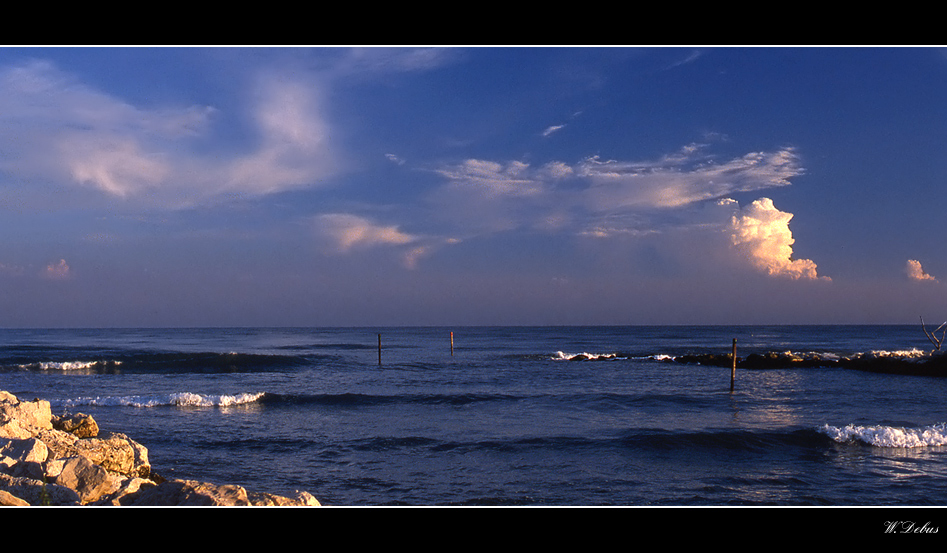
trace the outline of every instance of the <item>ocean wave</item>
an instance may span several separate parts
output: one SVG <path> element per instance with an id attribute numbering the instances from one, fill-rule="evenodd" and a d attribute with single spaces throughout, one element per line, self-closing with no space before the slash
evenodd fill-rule
<path id="1" fill-rule="evenodd" d="M 136 352 L 127 354 L 116 354 L 108 358 L 81 359 L 82 357 L 13 363 L 0 363 L 0 369 L 11 370 L 44 371 L 67 371 L 108 374 L 128 373 L 197 372 L 222 373 L 227 372 L 255 372 L 281 370 L 297 367 L 320 360 L 331 360 L 335 357 L 320 354 L 300 355 L 282 355 L 229 352 Z"/>
<path id="2" fill-rule="evenodd" d="M 881 425 L 868 426 L 856 425 L 849 425 L 840 428 L 826 424 L 819 428 L 820 432 L 827 435 L 837 442 L 844 443 L 858 442 L 877 447 L 892 448 L 914 448 L 947 445 L 947 424 L 939 423 L 930 426 L 915 428 L 896 427 Z"/>
<path id="3" fill-rule="evenodd" d="M 48 361 L 23 364 L 16 365 L 21 369 L 29 370 L 52 371 L 93 370 L 108 367 L 112 367 L 123 364 L 121 361 Z"/>
<path id="4" fill-rule="evenodd" d="M 264 393 L 243 393 L 232 395 L 210 395 L 185 392 L 146 396 L 142 395 L 124 396 L 86 397 L 58 400 L 50 400 L 51 407 L 73 408 L 85 406 L 154 407 L 166 406 L 185 407 L 230 407 L 255 403 L 263 398 Z"/>
<path id="5" fill-rule="evenodd" d="M 613 359 L 624 359 L 618 355 L 620 354 L 612 353 L 604 353 L 598 354 L 585 352 L 572 354 L 561 351 L 557 351 L 556 354 L 551 357 L 552 360 L 566 360 L 570 361 L 579 360 L 590 360 Z"/>
<path id="6" fill-rule="evenodd" d="M 504 401 L 520 401 L 524 396 L 491 393 L 487 394 L 472 393 L 450 394 L 410 394 L 382 395 L 344 392 L 327 394 L 268 394 L 260 400 L 267 405 L 275 406 L 284 405 L 317 405 L 327 407 L 369 407 L 393 404 L 450 405 L 464 405 L 483 402 Z"/>

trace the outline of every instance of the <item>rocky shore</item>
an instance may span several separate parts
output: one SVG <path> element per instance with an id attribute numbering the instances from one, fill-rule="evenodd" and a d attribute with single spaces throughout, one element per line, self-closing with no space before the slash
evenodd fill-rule
<path id="1" fill-rule="evenodd" d="M 841 356 L 813 353 L 778 352 L 752 353 L 744 357 L 737 356 L 737 368 L 748 369 L 771 369 L 794 368 L 835 367 L 871 372 L 923 376 L 947 377 L 947 352 L 925 352 L 913 350 L 902 352 L 871 352 L 848 356 Z M 732 354 L 693 354 L 677 356 L 668 360 L 672 362 L 728 367 L 732 367 L 733 359 Z"/>
<path id="2" fill-rule="evenodd" d="M 80 414 L 59 417 L 52 414 L 49 402 L 43 400 L 21 401 L 12 394 L 0 390 L 0 506 L 318 506 L 319 502 L 309 492 L 297 492 L 292 498 L 248 490 L 236 485 L 220 485 L 191 480 L 164 479 L 152 470 L 145 447 L 121 433 L 102 433 L 91 416 Z"/>

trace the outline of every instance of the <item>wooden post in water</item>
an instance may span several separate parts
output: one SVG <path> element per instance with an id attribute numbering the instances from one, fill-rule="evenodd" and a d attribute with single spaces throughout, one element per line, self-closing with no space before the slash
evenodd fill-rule
<path id="1" fill-rule="evenodd" d="M 382 340 L 380 332 L 378 335 L 378 365 L 381 366 L 382 364 Z"/>
<path id="2" fill-rule="evenodd" d="M 732 347 L 732 363 L 730 385 L 730 391 L 733 392 L 734 388 L 735 374 L 737 362 L 737 358 L 736 354 L 737 350 L 737 339 L 734 337 Z"/>
<path id="3" fill-rule="evenodd" d="M 450 335 L 450 351 L 452 358 L 454 354 L 454 334 L 451 330 Z"/>

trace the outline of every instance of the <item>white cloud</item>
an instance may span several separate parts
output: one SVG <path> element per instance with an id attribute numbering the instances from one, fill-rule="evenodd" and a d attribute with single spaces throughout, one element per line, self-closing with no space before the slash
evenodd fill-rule
<path id="1" fill-rule="evenodd" d="M 794 279 L 816 279 L 831 280 L 827 277 L 818 277 L 816 264 L 809 259 L 792 259 L 794 239 L 788 225 L 794 214 L 780 211 L 775 207 L 772 200 L 768 198 L 762 198 L 753 202 L 731 217 L 730 227 L 732 243 L 740 251 L 745 254 L 754 267 L 770 275 L 788 277 Z"/>
<path id="2" fill-rule="evenodd" d="M 124 198 L 161 185 L 171 172 L 171 167 L 158 156 L 150 156 L 143 151 L 135 139 L 128 137 L 84 136 L 78 134 L 62 138 L 60 145 L 61 159 L 68 167 L 72 177 L 79 183 L 90 185 L 114 196 Z"/>
<path id="3" fill-rule="evenodd" d="M 378 247 L 395 248 L 399 253 L 403 265 L 410 269 L 416 268 L 420 259 L 429 255 L 442 246 L 459 243 L 460 239 L 432 237 L 403 232 L 397 225 L 383 225 L 361 216 L 345 213 L 332 213 L 315 216 L 313 220 L 316 234 L 324 240 L 328 240 L 328 253 L 343 254 Z"/>
<path id="4" fill-rule="evenodd" d="M 924 271 L 920 262 L 916 260 L 908 260 L 906 266 L 906 271 L 909 278 L 916 281 L 928 281 L 937 282 L 937 279 Z"/>
<path id="5" fill-rule="evenodd" d="M 238 117 L 243 114 L 221 114 L 214 107 L 195 105 L 179 107 L 139 107 L 89 86 L 47 62 L 36 61 L 0 70 L 0 142 L 6 144 L 0 163 L 0 169 L 19 182 L 43 181 L 61 186 L 78 185 L 97 190 L 111 197 L 162 207 L 188 206 L 230 194 L 256 196 L 311 185 L 338 169 L 328 142 L 329 130 L 321 116 L 316 87 L 270 75 L 262 77 L 257 103 L 251 107 L 251 122 L 259 133 L 254 151 L 234 155 L 218 150 L 198 155 L 195 144 L 210 144 L 215 130 L 211 125 L 218 116 Z"/>
<path id="6" fill-rule="evenodd" d="M 487 197 L 508 196 L 528 196 L 540 193 L 544 187 L 544 183 L 536 178 L 532 171 L 528 171 L 529 165 L 519 161 L 513 161 L 503 164 L 497 162 L 475 159 L 469 159 L 459 164 L 437 170 L 439 174 L 449 179 L 455 186 L 474 191 Z"/>
<path id="7" fill-rule="evenodd" d="M 691 144 L 656 160 L 638 161 L 602 161 L 593 155 L 574 166 L 559 161 L 533 166 L 521 161 L 499 162 L 474 158 L 436 170 L 448 182 L 429 197 L 444 222 L 478 234 L 528 228 L 561 232 L 573 232 L 577 235 L 602 238 L 624 236 L 639 237 L 652 235 L 668 228 L 718 228 L 721 223 L 719 210 L 711 214 L 698 207 L 712 200 L 722 200 L 732 194 L 789 185 L 792 177 L 802 172 L 795 152 L 790 148 L 769 152 L 754 152 L 719 164 L 706 153 L 704 144 Z"/>
<path id="8" fill-rule="evenodd" d="M 350 214 L 335 213 L 319 215 L 315 220 L 318 231 L 331 239 L 338 252 L 345 252 L 359 248 L 366 248 L 381 245 L 403 245 L 416 241 L 417 237 L 403 232 L 396 226 L 390 226 L 378 225 L 365 218 Z"/>
<path id="9" fill-rule="evenodd" d="M 792 149 L 785 149 L 770 153 L 762 152 L 752 153 L 722 164 L 715 164 L 712 159 L 698 156 L 702 146 L 690 145 L 675 154 L 666 156 L 656 161 L 635 162 L 601 161 L 596 157 L 587 158 L 580 166 L 578 174 L 591 180 L 592 184 L 587 193 L 590 206 L 597 211 L 633 208 L 677 208 L 696 202 L 720 198 L 732 194 L 790 185 L 789 178 L 801 173 L 797 157 Z"/>
<path id="10" fill-rule="evenodd" d="M 245 193 L 253 195 L 260 195 L 304 186 L 328 175 L 335 169 L 331 150 L 328 146 L 329 134 L 328 127 L 320 118 L 316 95 L 311 87 L 298 83 L 274 80 L 262 84 L 262 94 L 255 108 L 254 116 L 261 135 L 259 150 L 249 155 L 235 160 L 227 170 L 227 178 L 219 191 L 223 193 Z"/>
<path id="11" fill-rule="evenodd" d="M 355 47 L 339 51 L 343 54 L 335 67 L 335 71 L 348 74 L 364 74 L 375 75 L 389 73 L 422 72 L 431 70 L 452 62 L 460 52 L 456 49 L 443 47 L 420 47 L 416 48 L 400 47 Z"/>
<path id="12" fill-rule="evenodd" d="M 565 127 L 564 123 L 563 125 L 556 125 L 548 127 L 542 134 L 542 136 L 547 137 Z"/>

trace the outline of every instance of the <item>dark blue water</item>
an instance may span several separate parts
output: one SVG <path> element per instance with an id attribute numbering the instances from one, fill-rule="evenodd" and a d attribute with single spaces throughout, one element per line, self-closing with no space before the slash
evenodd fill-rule
<path id="1" fill-rule="evenodd" d="M 715 506 L 720 505 L 842 506 L 947 505 L 947 378 L 874 374 L 836 367 L 738 370 L 734 390 L 730 391 L 730 368 L 675 363 L 666 358 L 692 353 L 728 353 L 736 337 L 739 355 L 771 351 L 817 352 L 843 355 L 878 350 L 928 350 L 931 346 L 919 326 L 701 327 L 638 327 L 43 330 L 0 330 L 0 387 L 24 399 L 49 399 L 55 412 L 91 413 L 104 431 L 121 431 L 148 447 L 154 471 L 164 476 L 243 485 L 252 490 L 286 493 L 299 489 L 311 492 L 325 505 Z M 382 361 L 378 360 L 378 334 L 382 339 Z"/>

